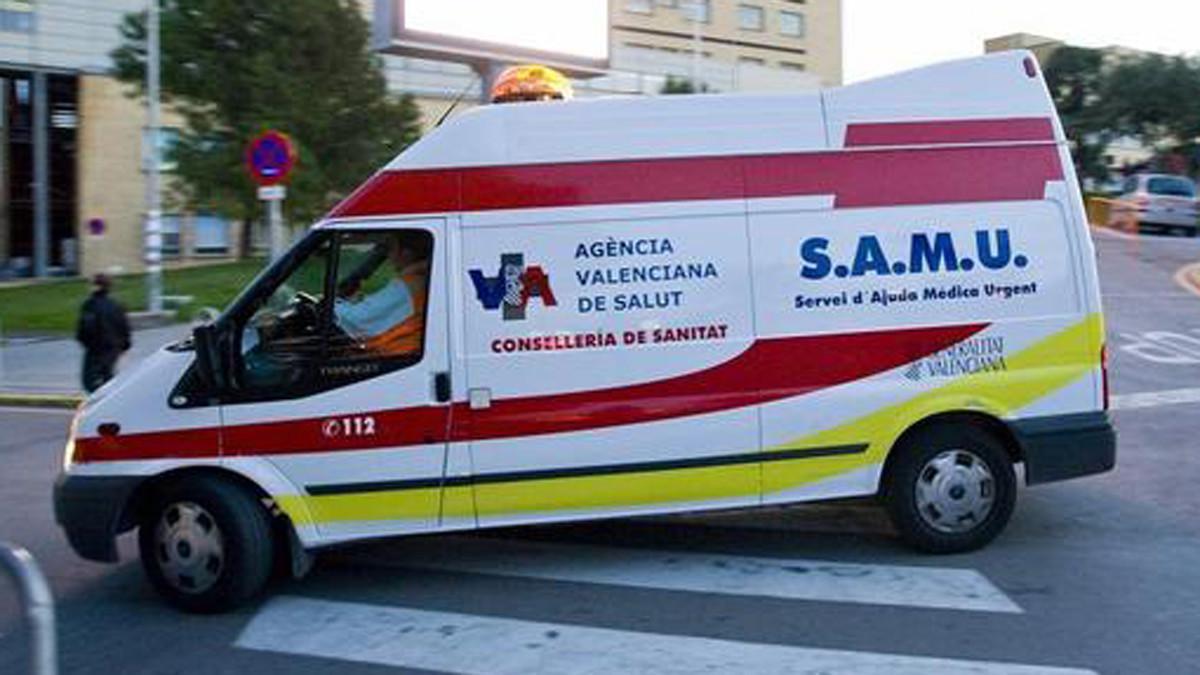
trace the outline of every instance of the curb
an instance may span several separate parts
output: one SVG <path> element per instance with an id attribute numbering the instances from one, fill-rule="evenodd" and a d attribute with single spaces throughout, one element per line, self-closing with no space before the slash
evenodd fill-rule
<path id="1" fill-rule="evenodd" d="M 1200 261 L 1183 267 L 1175 275 L 1175 281 L 1186 290 L 1200 297 Z"/>
<path id="2" fill-rule="evenodd" d="M 9 407 L 52 408 L 73 409 L 79 406 L 84 399 L 81 395 L 65 395 L 0 392 L 0 406 Z"/>

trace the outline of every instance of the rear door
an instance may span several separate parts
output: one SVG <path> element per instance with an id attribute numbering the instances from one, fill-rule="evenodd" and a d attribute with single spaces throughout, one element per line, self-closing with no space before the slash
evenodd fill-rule
<path id="1" fill-rule="evenodd" d="M 223 409 L 226 457 L 267 457 L 301 492 L 289 511 L 305 509 L 325 537 L 336 538 L 432 530 L 439 526 L 443 474 L 450 410 L 434 383 L 448 371 L 444 220 L 374 223 L 367 227 L 341 227 L 314 233 L 275 283 L 264 285 L 239 318 L 239 395 Z"/>

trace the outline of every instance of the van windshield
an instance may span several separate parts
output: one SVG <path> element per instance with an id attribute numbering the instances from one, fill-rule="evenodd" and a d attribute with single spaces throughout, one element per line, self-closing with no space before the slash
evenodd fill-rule
<path id="1" fill-rule="evenodd" d="M 1157 195 L 1186 197 L 1190 198 L 1195 197 L 1196 191 L 1194 183 L 1186 178 L 1178 177 L 1156 177 L 1149 180 L 1147 188 L 1149 193 Z"/>

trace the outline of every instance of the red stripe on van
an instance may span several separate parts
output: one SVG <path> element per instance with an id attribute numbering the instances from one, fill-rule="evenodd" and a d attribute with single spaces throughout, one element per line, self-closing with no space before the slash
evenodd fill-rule
<path id="1" fill-rule="evenodd" d="M 1047 181 L 1062 180 L 1063 173 L 1056 144 L 1015 146 L 935 148 L 804 153 L 780 155 L 680 158 L 381 172 L 329 214 L 335 218 L 428 213 L 443 213 L 676 201 L 834 195 L 837 208 L 995 201 L 1042 200 Z"/>
<path id="2" fill-rule="evenodd" d="M 1005 147 L 872 151 L 820 155 L 805 162 L 797 162 L 789 157 L 764 157 L 745 164 L 749 197 L 774 197 L 798 194 L 836 194 L 835 208 L 855 208 L 909 205 L 1044 199 L 1046 182 L 1063 178 L 1058 149 L 1053 144 Z"/>
<path id="3" fill-rule="evenodd" d="M 988 327 L 985 323 L 959 326 L 760 340 L 736 357 L 707 369 L 659 381 L 592 391 L 496 400 L 490 409 L 472 412 L 465 403 L 357 413 L 375 417 L 375 435 L 368 437 L 330 437 L 324 431 L 324 417 L 234 426 L 224 429 L 226 455 L 272 455 L 372 449 L 443 442 L 447 440 L 470 441 L 570 432 L 657 421 L 729 410 L 800 396 L 884 372 L 950 347 Z M 124 435 L 114 438 L 77 439 L 77 462 L 144 459 L 214 457 L 218 455 L 218 429 L 208 428 L 181 431 Z"/>
<path id="4" fill-rule="evenodd" d="M 848 124 L 845 143 L 846 147 L 956 144 L 1002 142 L 1055 141 L 1053 122 L 1048 118 L 1010 118 L 1004 119 L 956 120 L 910 122 L 869 123 Z"/>
<path id="5" fill-rule="evenodd" d="M 947 348 L 987 328 L 986 324 L 760 340 L 739 356 L 706 370 L 654 382 L 603 390 L 530 397 L 495 401 L 490 409 L 469 412 L 469 422 L 461 432 L 456 428 L 455 440 L 479 440 L 566 432 L 648 422 L 731 410 L 800 396 L 883 372 Z"/>

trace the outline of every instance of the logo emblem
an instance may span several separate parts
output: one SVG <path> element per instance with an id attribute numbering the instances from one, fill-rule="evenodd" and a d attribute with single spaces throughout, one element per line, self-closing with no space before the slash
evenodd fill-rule
<path id="1" fill-rule="evenodd" d="M 341 427 L 338 419 L 327 419 L 322 424 L 322 433 L 327 438 L 335 438 L 340 436 Z"/>
<path id="2" fill-rule="evenodd" d="M 557 306 L 557 302 L 551 288 L 549 276 L 537 265 L 525 266 L 524 255 L 519 253 L 506 253 L 501 255 L 499 270 L 495 277 L 486 277 L 481 269 L 468 270 L 475 289 L 477 298 L 486 311 L 501 309 L 504 321 L 521 320 L 526 319 L 526 308 L 531 298 L 539 298 L 545 307 Z"/>

